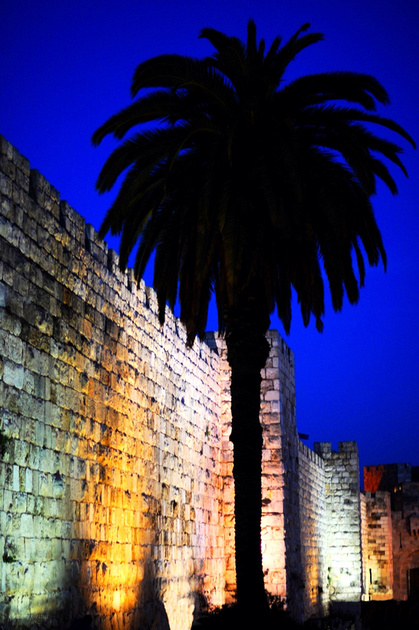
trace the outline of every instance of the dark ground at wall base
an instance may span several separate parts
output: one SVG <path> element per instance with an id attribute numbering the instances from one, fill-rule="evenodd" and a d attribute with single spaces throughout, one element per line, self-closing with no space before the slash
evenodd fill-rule
<path id="1" fill-rule="evenodd" d="M 312 619 L 301 625 L 292 621 L 285 611 L 278 609 L 271 611 L 265 619 L 250 615 L 240 616 L 235 607 L 227 606 L 222 609 L 206 615 L 194 621 L 191 630 L 320 630 L 419 630 L 419 600 L 412 600 L 404 602 L 391 601 L 382 601 L 335 605 L 332 608 L 330 616 L 322 619 Z M 87 616 L 81 619 L 75 619 L 69 630 L 92 630 L 92 619 Z M 0 625 L 0 630 L 13 630 L 13 625 Z M 150 626 L 143 626 L 135 630 L 149 630 Z M 155 630 L 162 630 L 162 626 L 158 623 Z M 35 624 L 32 629 L 40 627 Z"/>
<path id="2" fill-rule="evenodd" d="M 374 601 L 358 603 L 340 604 L 332 603 L 330 614 L 327 618 L 310 620 L 303 625 L 296 627 L 313 630 L 419 630 L 419 600 L 412 600 L 404 602 L 390 601 Z"/>
<path id="3" fill-rule="evenodd" d="M 362 630 L 419 630 L 419 599 L 404 601 L 405 602 L 398 602 L 393 600 L 364 602 L 361 604 L 362 616 Z"/>
<path id="4" fill-rule="evenodd" d="M 239 630 L 246 628 L 254 630 L 406 630 L 419 630 L 419 600 L 411 600 L 404 602 L 391 601 L 376 601 L 348 604 L 333 604 L 330 616 L 320 619 L 312 619 L 301 625 L 294 623 L 287 614 L 280 610 L 273 611 L 265 621 L 257 617 L 242 619 L 234 607 L 228 607 L 210 614 L 194 622 L 191 630 Z"/>

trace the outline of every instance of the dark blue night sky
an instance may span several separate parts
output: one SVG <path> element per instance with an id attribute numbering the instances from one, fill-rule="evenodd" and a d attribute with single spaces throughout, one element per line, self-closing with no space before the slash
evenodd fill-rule
<path id="1" fill-rule="evenodd" d="M 302 53 L 290 68 L 288 79 L 300 74 L 342 69 L 370 73 L 382 82 L 391 96 L 391 105 L 378 112 L 399 122 L 419 142 L 419 3 L 405 0 L 396 3 L 385 0 L 280 0 L 145 1 L 70 0 L 66 5 L 55 0 L 3 0 L 0 9 L 1 40 L 0 89 L 0 131 L 60 192 L 67 201 L 97 229 L 113 196 L 98 196 L 93 186 L 104 160 L 115 145 L 109 138 L 97 149 L 89 142 L 93 131 L 109 117 L 130 102 L 129 89 L 133 71 L 140 61 L 157 54 L 173 52 L 201 57 L 213 52 L 208 42 L 197 38 L 202 27 L 210 26 L 245 39 L 248 17 L 255 19 L 259 37 L 265 38 L 268 46 L 278 33 L 286 40 L 305 22 L 311 22 L 312 30 L 325 33 L 325 40 Z M 330 441 L 335 449 L 338 441 L 357 440 L 362 465 L 397 462 L 419 463 L 419 337 L 416 320 L 419 310 L 419 153 L 402 140 L 409 180 L 392 168 L 400 191 L 396 198 L 380 185 L 374 204 L 388 257 L 388 270 L 369 268 L 359 304 L 353 308 L 346 303 L 341 313 L 335 315 L 328 303 L 323 334 L 316 333 L 314 323 L 305 330 L 295 304 L 291 332 L 285 339 L 295 353 L 298 431 L 310 434 L 309 445 L 314 441 Z M 271 325 L 284 333 L 274 316 Z M 207 328 L 214 328 L 216 319 L 211 317 Z"/>

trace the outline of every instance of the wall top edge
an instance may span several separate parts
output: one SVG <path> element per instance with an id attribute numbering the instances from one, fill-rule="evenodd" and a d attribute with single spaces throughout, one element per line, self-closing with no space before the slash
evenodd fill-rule
<path id="1" fill-rule="evenodd" d="M 374 492 L 368 491 L 361 491 L 361 495 L 368 499 L 380 498 L 384 499 L 386 496 L 390 496 L 390 492 L 388 491 L 381 490 L 379 491 Z"/>
<path id="2" fill-rule="evenodd" d="M 335 455 L 339 454 L 341 455 L 350 453 L 358 455 L 358 447 L 356 441 L 343 441 L 338 443 L 338 450 L 332 449 L 332 445 L 331 442 L 314 442 L 314 451 L 322 457 L 326 457 L 335 454 Z"/>
<path id="3" fill-rule="evenodd" d="M 311 449 L 299 439 L 298 444 L 299 452 L 303 455 L 308 459 L 318 465 L 319 467 L 324 468 L 324 461 L 322 457 L 317 453 Z"/>
<path id="4" fill-rule="evenodd" d="M 86 222 L 83 216 L 74 209 L 67 201 L 60 198 L 60 194 L 37 169 L 30 168 L 30 163 L 4 136 L 0 135 L 0 176 L 7 185 L 0 188 L 2 198 L 11 200 L 15 209 L 5 218 L 13 225 L 19 225 L 17 216 L 29 214 L 42 224 L 50 238 L 58 238 L 61 244 L 65 243 L 67 247 L 74 250 L 78 256 L 90 256 L 118 282 L 133 293 L 137 292 L 144 295 L 144 299 L 157 314 L 157 297 L 153 287 L 147 287 L 142 279 L 137 284 L 131 267 L 122 273 L 119 267 L 119 254 L 109 247 L 105 240 L 100 239 L 94 227 Z M 174 320 L 179 337 L 186 342 L 186 328 L 167 306 L 166 307 L 166 320 L 168 324 Z M 199 352 L 205 349 L 205 353 L 210 349 L 206 339 L 196 338 L 194 348 Z M 20 188 L 21 196 L 15 201 L 12 188 Z M 1 207 L 1 215 L 5 211 Z"/>
<path id="5" fill-rule="evenodd" d="M 137 286 L 140 292 L 146 292 L 149 300 L 157 303 L 157 297 L 153 287 L 146 286 L 142 278 L 138 283 L 135 279 L 133 269 L 129 268 L 122 272 L 119 267 L 119 255 L 114 249 L 110 248 L 105 240 L 100 239 L 97 232 L 92 225 L 86 222 L 84 217 L 78 212 L 65 200 L 60 198 L 60 192 L 36 169 L 30 167 L 30 161 L 20 153 L 16 147 L 0 134 L 0 154 L 3 158 L 2 163 L 2 170 L 6 178 L 13 179 L 12 170 L 7 168 L 4 163 L 4 158 L 22 172 L 26 178 L 26 183 L 19 179 L 19 184 L 28 197 L 32 199 L 56 224 L 57 229 L 66 230 L 89 254 L 102 258 L 109 272 L 127 287 Z M 272 348 L 282 348 L 282 353 L 292 365 L 294 361 L 293 353 L 276 329 L 270 329 L 267 335 Z M 200 347 L 205 346 L 216 352 L 216 343 L 209 341 L 211 334 L 209 331 L 206 336 L 201 339 L 197 338 L 195 341 Z M 166 316 L 170 321 L 173 317 L 180 326 L 182 337 L 187 335 L 183 325 L 170 309 L 166 306 Z M 216 331 L 212 334 L 220 341 L 221 338 Z"/>

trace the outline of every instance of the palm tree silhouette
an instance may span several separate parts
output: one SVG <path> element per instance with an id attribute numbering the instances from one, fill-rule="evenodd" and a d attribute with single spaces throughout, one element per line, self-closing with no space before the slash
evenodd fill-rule
<path id="1" fill-rule="evenodd" d="M 389 104 L 388 94 L 379 82 L 371 76 L 349 72 L 333 72 L 303 76 L 285 84 L 284 73 L 297 54 L 323 39 L 322 33 L 309 33 L 306 23 L 284 45 L 278 36 L 266 52 L 264 40 L 257 43 L 255 23 L 249 20 L 246 42 L 208 27 L 199 34 L 215 48 L 213 56 L 199 59 L 173 54 L 156 56 L 140 64 L 133 75 L 132 97 L 145 90 L 133 103 L 112 117 L 92 135 L 96 145 L 109 133 L 121 140 L 134 126 L 145 125 L 115 149 L 103 166 L 96 185 L 100 193 L 110 190 L 124 171 L 128 168 L 116 199 L 106 214 L 99 234 L 120 234 L 120 267 L 125 270 L 131 252 L 138 244 L 133 272 L 140 279 L 151 256 L 155 252 L 153 284 L 157 294 L 160 320 L 163 324 L 166 304 L 173 308 L 178 299 L 190 346 L 205 332 L 210 296 L 216 295 L 219 329 L 225 336 L 231 373 L 232 419 L 231 439 L 234 445 L 237 598 L 239 605 L 266 606 L 261 555 L 261 473 L 262 431 L 259 419 L 261 374 L 270 349 L 265 336 L 275 307 L 287 333 L 290 329 L 292 290 L 296 293 L 305 326 L 313 315 L 318 330 L 322 331 L 324 308 L 324 278 L 328 282 L 334 310 L 341 310 L 345 292 L 351 305 L 357 302 L 365 273 L 365 265 L 386 264 L 385 252 L 370 200 L 378 177 L 396 194 L 396 184 L 382 158 L 397 165 L 405 174 L 398 145 L 375 134 L 373 128 L 387 128 L 415 145 L 411 137 L 395 122 L 376 114 L 376 103 Z"/>

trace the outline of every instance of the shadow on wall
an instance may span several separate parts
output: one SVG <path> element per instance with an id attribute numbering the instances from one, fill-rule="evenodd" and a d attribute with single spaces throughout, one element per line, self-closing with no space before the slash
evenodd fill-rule
<path id="1" fill-rule="evenodd" d="M 155 629 L 162 630 L 170 630 L 169 620 L 165 608 L 164 604 L 161 599 L 160 589 L 160 580 L 156 577 L 154 565 L 153 561 L 149 558 L 145 564 L 144 577 L 140 589 L 137 618 L 131 627 L 147 630 Z"/>
<path id="2" fill-rule="evenodd" d="M 104 621 L 104 610 L 100 613 L 96 602 L 88 602 L 85 608 L 87 614 L 81 615 L 72 621 L 69 630 L 92 630 L 104 626 L 110 629 L 129 628 L 133 630 L 170 630 L 169 620 L 160 594 L 161 588 L 161 580 L 156 576 L 155 565 L 151 557 L 147 557 L 144 566 L 144 576 L 138 588 L 137 602 L 130 602 L 130 607 L 122 606 L 126 602 L 121 602 L 122 597 L 116 589 L 111 595 L 113 611 L 106 615 L 106 621 Z M 105 603 L 102 601 L 102 608 Z M 119 610 L 114 609 L 119 606 Z"/>

